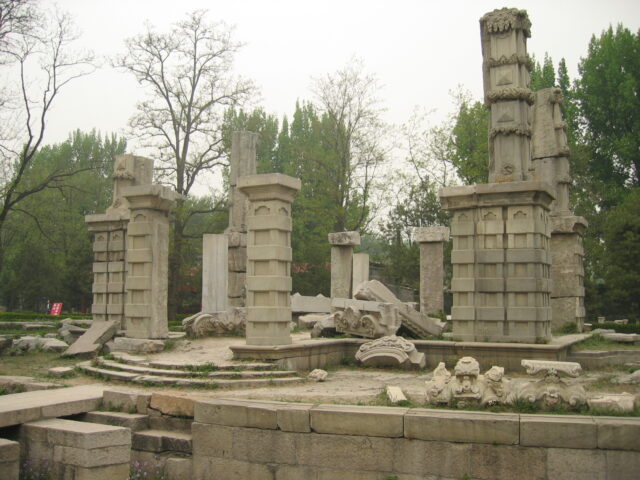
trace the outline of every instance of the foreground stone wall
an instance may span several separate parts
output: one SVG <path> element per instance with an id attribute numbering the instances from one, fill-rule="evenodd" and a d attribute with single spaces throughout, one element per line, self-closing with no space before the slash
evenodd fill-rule
<path id="1" fill-rule="evenodd" d="M 213 478 L 262 480 L 317 479 L 382 480 L 392 475 L 404 480 L 433 479 L 458 479 L 466 474 L 475 479 L 538 479 L 542 480 L 635 479 L 640 468 L 640 419 L 632 418 L 502 414 L 440 410 L 298 404 L 241 400 L 212 400 L 195 403 L 193 429 L 193 479 Z"/>

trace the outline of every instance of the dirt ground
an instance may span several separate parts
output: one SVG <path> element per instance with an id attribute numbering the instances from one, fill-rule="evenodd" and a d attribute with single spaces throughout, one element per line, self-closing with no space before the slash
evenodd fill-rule
<path id="1" fill-rule="evenodd" d="M 153 387 L 134 387 L 140 389 L 158 391 L 185 392 L 198 397 L 225 397 L 321 403 L 372 404 L 387 385 L 399 386 L 410 400 L 417 406 L 425 402 L 425 381 L 429 379 L 435 365 L 428 365 L 424 371 L 406 371 L 395 369 L 381 369 L 346 367 L 340 366 L 328 368 L 329 375 L 326 382 L 306 382 L 284 386 L 272 386 L 253 388 L 205 390 L 195 388 Z M 44 380 L 72 385 L 100 383 L 119 388 L 133 388 L 130 384 L 113 381 L 106 382 L 81 374 L 61 380 L 47 377 L 47 369 L 53 366 L 70 366 L 78 361 L 59 358 L 57 354 L 39 352 L 14 357 L 0 356 L 0 375 L 22 375 L 31 376 Z M 202 339 L 186 339 L 176 341 L 172 350 L 145 356 L 150 360 L 167 360 L 183 363 L 206 363 L 223 364 L 232 362 L 231 344 L 244 344 L 244 338 L 221 337 L 211 337 Z M 610 380 L 629 371 L 612 368 L 599 371 L 585 371 L 578 381 L 584 383 L 588 393 L 603 392 L 617 393 L 628 392 L 640 396 L 640 385 L 617 385 Z M 295 342 L 313 341 L 306 332 L 293 335 Z M 511 378 L 527 377 L 523 372 L 506 375 Z"/>

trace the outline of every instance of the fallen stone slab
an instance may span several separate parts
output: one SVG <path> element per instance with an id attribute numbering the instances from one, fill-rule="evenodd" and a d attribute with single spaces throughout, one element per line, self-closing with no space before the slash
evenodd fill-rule
<path id="1" fill-rule="evenodd" d="M 361 361 L 364 365 L 373 366 L 386 366 L 408 368 L 424 368 L 426 364 L 425 354 L 417 351 L 414 344 L 401 337 L 392 335 L 384 337 L 362 344 L 355 355 L 356 360 Z"/>
<path id="2" fill-rule="evenodd" d="M 62 377 L 69 376 L 73 374 L 75 369 L 72 367 L 59 366 L 61 367 L 52 367 L 48 369 L 48 374 L 55 377 Z"/>
<path id="3" fill-rule="evenodd" d="M 291 296 L 291 308 L 293 313 L 313 313 L 317 314 L 324 313 L 329 313 L 331 310 L 331 299 L 320 294 L 316 296 L 304 296 L 297 293 Z"/>
<path id="4" fill-rule="evenodd" d="M 407 399 L 400 387 L 387 385 L 385 389 L 387 397 L 391 403 L 396 404 L 407 400 Z"/>
<path id="5" fill-rule="evenodd" d="M 38 420 L 45 418 L 52 418 L 89 412 L 97 409 L 102 401 L 105 386 L 97 385 L 86 385 L 81 386 L 49 390 L 45 396 L 39 391 L 28 392 L 4 395 L 0 404 L 0 428 Z"/>
<path id="6" fill-rule="evenodd" d="M 332 315 L 329 315 L 322 319 L 317 322 L 314 326 L 311 333 L 311 338 L 328 337 L 333 337 L 337 335 L 337 332 L 334 319 Z"/>
<path id="7" fill-rule="evenodd" d="M 24 376 L 0 376 L 0 385 L 8 391 L 28 392 L 60 388 L 63 386 L 55 383 L 40 381 L 32 377 Z"/>
<path id="8" fill-rule="evenodd" d="M 403 326 L 419 337 L 423 337 L 431 335 L 436 336 L 441 335 L 447 324 L 436 318 L 428 317 L 425 313 L 419 312 L 409 305 L 401 301 L 383 284 L 376 280 L 371 280 L 358 285 L 354 294 L 354 298 L 362 300 L 390 303 L 398 307 L 398 312 L 401 318 Z"/>
<path id="9" fill-rule="evenodd" d="M 635 407 L 635 395 L 625 392 L 621 394 L 606 394 L 587 399 L 587 403 L 590 409 L 620 412 L 632 412 Z"/>
<path id="10" fill-rule="evenodd" d="M 635 334 L 613 333 L 605 333 L 601 336 L 608 340 L 614 341 L 618 343 L 633 343 L 640 342 L 640 334 Z"/>
<path id="11" fill-rule="evenodd" d="M 305 315 L 301 315 L 298 319 L 298 327 L 302 329 L 313 329 L 313 328 L 317 322 L 322 320 L 328 316 L 327 314 L 307 314 Z"/>
<path id="12" fill-rule="evenodd" d="M 161 340 L 155 339 L 142 339 L 136 338 L 116 337 L 113 342 L 113 351 L 116 352 L 141 353 L 156 353 L 164 350 L 165 343 Z"/>
<path id="13" fill-rule="evenodd" d="M 105 343 L 113 338 L 119 327 L 119 322 L 113 321 L 95 321 L 86 332 L 65 351 L 64 356 L 93 357 L 99 353 Z"/>
<path id="14" fill-rule="evenodd" d="M 630 374 L 617 377 L 612 380 L 612 383 L 623 384 L 636 384 L 640 383 L 640 369 Z"/>

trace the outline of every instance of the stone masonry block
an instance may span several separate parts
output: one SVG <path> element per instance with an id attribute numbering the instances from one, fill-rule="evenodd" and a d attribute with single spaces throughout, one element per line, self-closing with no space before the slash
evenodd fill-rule
<path id="1" fill-rule="evenodd" d="M 600 417 L 594 417 L 595 423 L 597 427 L 597 447 L 601 449 L 624 450 L 633 450 L 640 451 L 640 418 Z"/>
<path id="2" fill-rule="evenodd" d="M 86 468 L 84 467 L 78 467 L 74 469 L 74 480 L 117 480 L 129 478 L 129 471 L 130 467 L 129 462 L 116 465 Z"/>
<path id="3" fill-rule="evenodd" d="M 574 480 L 606 480 L 607 476 L 606 455 L 604 451 L 600 450 L 572 449 L 558 448 L 551 448 L 547 450 L 547 478 L 551 479 Z"/>
<path id="4" fill-rule="evenodd" d="M 283 431 L 307 433 L 311 432 L 310 419 L 310 410 L 313 406 L 313 404 L 288 404 L 284 403 L 282 407 L 277 409 L 277 424 L 279 429 Z"/>
<path id="5" fill-rule="evenodd" d="M 188 396 L 184 395 L 169 393 L 170 394 L 154 392 L 151 396 L 150 408 L 158 411 L 165 415 L 168 415 L 180 417 L 194 417 L 194 399 Z"/>
<path id="6" fill-rule="evenodd" d="M 49 443 L 60 446 L 65 446 L 84 449 L 92 449 L 115 446 L 130 445 L 131 441 L 130 429 L 55 418 L 25 424 L 22 426 L 27 436 L 34 435 L 39 435 L 44 432 Z"/>
<path id="7" fill-rule="evenodd" d="M 124 463 L 129 463 L 130 459 L 131 449 L 130 445 L 124 445 L 112 447 L 106 447 L 90 449 L 79 448 L 59 445 L 54 445 L 53 448 L 54 453 L 53 457 L 53 461 L 67 465 L 72 465 L 89 468 L 94 467 L 123 464 Z"/>
<path id="8" fill-rule="evenodd" d="M 346 232 L 336 232 L 328 234 L 328 240 L 331 245 L 338 246 L 353 246 L 360 245 L 360 233 L 353 231 Z"/>
<path id="9" fill-rule="evenodd" d="M 514 414 L 497 414 L 481 412 L 461 412 L 421 409 L 411 409 L 404 416 L 404 437 L 409 438 L 439 441 L 502 444 L 519 444 L 519 416 Z"/>
<path id="10" fill-rule="evenodd" d="M 565 448 L 597 448 L 596 427 L 593 417 L 562 416 L 552 415 L 520 415 L 520 444 L 524 446 L 554 447 Z"/>
<path id="11" fill-rule="evenodd" d="M 192 435 L 193 451 L 194 457 L 207 456 L 231 458 L 234 427 L 202 423 L 198 422 L 193 422 L 191 431 Z"/>
<path id="12" fill-rule="evenodd" d="M 395 439 L 393 445 L 393 467 L 391 471 L 403 474 L 399 477 L 405 479 L 406 474 L 413 474 L 423 479 L 422 475 L 432 475 L 436 478 L 454 478 L 458 479 L 471 472 L 470 465 L 471 450 L 474 446 L 470 444 L 426 441 L 411 439 Z"/>
<path id="13" fill-rule="evenodd" d="M 104 393 L 103 401 L 105 405 L 114 407 L 127 412 L 135 411 L 140 414 L 146 414 L 150 401 L 151 397 L 150 393 L 134 391 L 135 390 L 105 390 Z"/>
<path id="14" fill-rule="evenodd" d="M 133 432 L 149 428 L 149 419 L 148 415 L 140 414 L 134 414 L 122 412 L 115 412 L 96 411 L 87 413 L 83 416 L 82 420 L 86 422 L 123 427 L 128 428 Z"/>
<path id="15" fill-rule="evenodd" d="M 20 456 L 20 445 L 18 442 L 12 441 L 6 439 L 0 438 L 0 463 L 18 461 Z"/>
<path id="16" fill-rule="evenodd" d="M 439 242 L 447 242 L 449 239 L 449 227 L 435 227 L 423 227 L 415 229 L 415 238 L 418 243 Z"/>
<path id="17" fill-rule="evenodd" d="M 471 445 L 470 466 L 469 473 L 472 473 L 474 479 L 489 480 L 546 480 L 546 452 L 544 448 L 536 448 L 513 446 L 478 444 Z"/>
<path id="18" fill-rule="evenodd" d="M 292 464 L 296 464 L 296 438 L 299 434 L 274 430 L 267 430 L 252 428 L 233 428 L 232 453 L 232 458 L 237 460 L 263 463 Z"/>
<path id="19" fill-rule="evenodd" d="M 269 429 L 277 429 L 277 407 L 267 402 L 252 402 L 228 399 L 214 399 L 210 400 L 202 400 L 195 403 L 194 412 L 194 420 L 197 422 L 231 426 L 249 427 Z"/>
<path id="20" fill-rule="evenodd" d="M 612 450 L 605 450 L 606 460 L 607 480 L 637 480 L 640 469 L 640 453 L 636 452 Z"/>
<path id="21" fill-rule="evenodd" d="M 389 407 L 367 407 L 332 405 L 321 405 L 310 409 L 311 423 L 311 429 L 316 432 L 321 433 L 391 437 L 402 437 L 404 433 L 404 415 L 409 409 Z"/>

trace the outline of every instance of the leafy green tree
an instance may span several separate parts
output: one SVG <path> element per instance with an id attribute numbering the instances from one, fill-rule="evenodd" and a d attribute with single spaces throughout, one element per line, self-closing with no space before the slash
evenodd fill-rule
<path id="1" fill-rule="evenodd" d="M 456 169 L 458 175 L 464 184 L 487 183 L 489 166 L 488 139 L 489 113 L 484 104 L 478 101 L 473 102 L 468 97 L 460 95 L 458 99 L 458 109 L 451 135 L 452 151 L 451 162 Z"/>
<path id="2" fill-rule="evenodd" d="M 556 86 L 556 76 L 552 58 L 545 51 L 544 59 L 542 65 L 539 62 L 535 60 L 535 56 L 532 56 L 533 67 L 530 74 L 531 82 L 531 89 L 535 91 Z"/>

